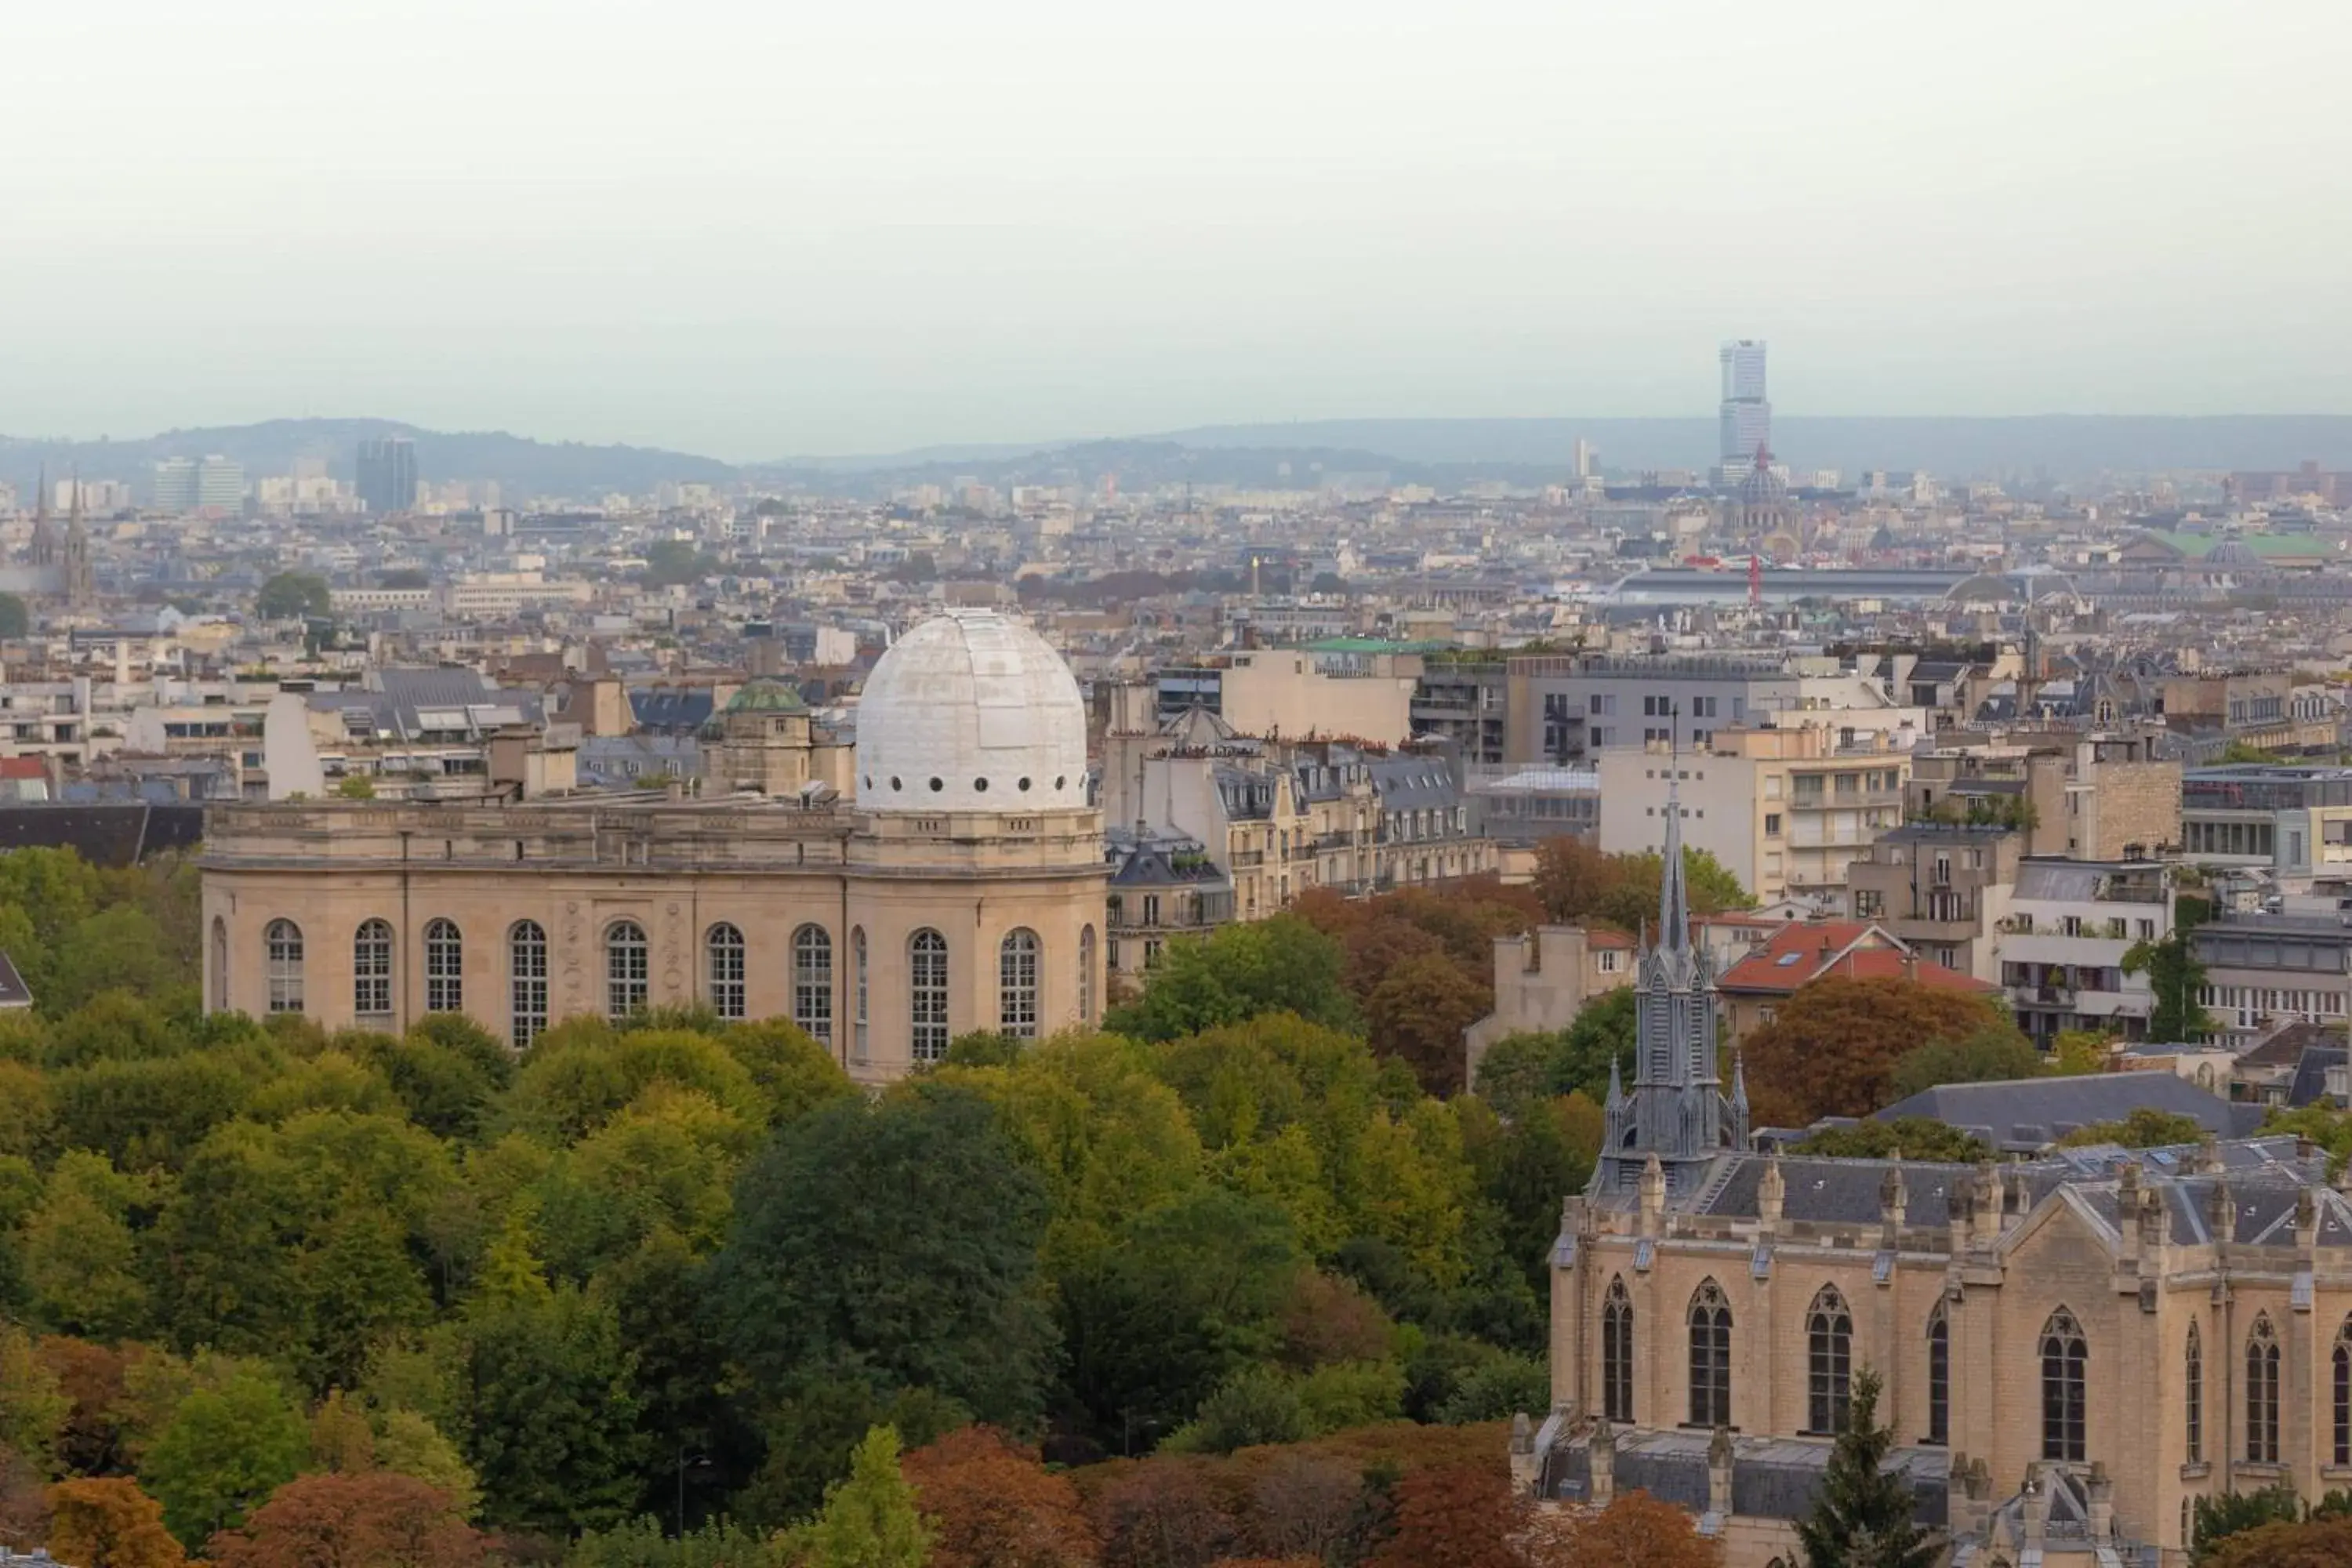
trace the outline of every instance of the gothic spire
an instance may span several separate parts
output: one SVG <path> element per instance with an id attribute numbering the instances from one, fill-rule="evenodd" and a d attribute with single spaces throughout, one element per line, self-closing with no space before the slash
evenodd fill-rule
<path id="1" fill-rule="evenodd" d="M 1678 770 L 1670 764 L 1669 791 L 1666 805 L 1667 818 L 1663 852 L 1662 886 L 1660 901 L 1662 931 L 1659 947 L 1664 951 L 1678 952 L 1687 950 L 1689 935 L 1688 900 L 1681 840 L 1678 782 L 1673 775 Z"/>

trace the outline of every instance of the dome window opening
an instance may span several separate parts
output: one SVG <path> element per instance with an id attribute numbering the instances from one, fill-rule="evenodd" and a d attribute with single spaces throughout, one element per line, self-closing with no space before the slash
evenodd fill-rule
<path id="1" fill-rule="evenodd" d="M 1063 789 L 1066 784 L 1066 775 L 1056 775 L 1054 787 L 1057 790 Z"/>
<path id="2" fill-rule="evenodd" d="M 895 792 L 903 790 L 903 784 L 901 779 L 895 775 L 889 779 L 890 788 Z"/>
<path id="3" fill-rule="evenodd" d="M 988 781 L 984 776 L 974 780 L 974 788 L 976 793 L 985 793 L 989 787 Z"/>
<path id="4" fill-rule="evenodd" d="M 1023 792 L 1028 792 L 1032 786 L 1032 780 L 1026 776 L 1023 776 L 1018 781 L 1018 789 Z"/>
<path id="5" fill-rule="evenodd" d="M 941 792 L 944 787 L 943 779 L 934 775 L 929 781 L 929 787 L 932 792 L 937 793 Z"/>

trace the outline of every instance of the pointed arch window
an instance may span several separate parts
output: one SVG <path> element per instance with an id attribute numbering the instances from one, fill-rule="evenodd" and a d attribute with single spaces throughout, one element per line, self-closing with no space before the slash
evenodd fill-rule
<path id="1" fill-rule="evenodd" d="M 2063 1306 L 2047 1320 L 2040 1339 L 2042 1386 L 2042 1458 L 2047 1460 L 2082 1462 L 2086 1454 L 2086 1341 L 2079 1323 Z"/>
<path id="2" fill-rule="evenodd" d="M 1816 1433 L 1833 1433 L 1844 1430 L 1850 1409 L 1852 1344 L 1852 1316 L 1846 1302 L 1834 1287 L 1824 1287 L 1815 1297 L 1808 1313 L 1808 1430 Z"/>
<path id="3" fill-rule="evenodd" d="M 924 927 L 909 938 L 909 1007 L 911 1058 L 918 1062 L 935 1062 L 945 1059 L 949 1042 L 949 979 L 947 942 L 938 931 Z"/>
<path id="4" fill-rule="evenodd" d="M 545 931 L 537 922 L 527 920 L 517 922 L 509 932 L 510 1027 L 514 1047 L 525 1050 L 547 1026 L 549 1011 L 548 944 Z"/>
<path id="5" fill-rule="evenodd" d="M 608 1016 L 617 1023 L 648 1005 L 650 992 L 649 944 L 643 928 L 632 920 L 614 922 L 607 931 L 604 942 Z"/>
<path id="6" fill-rule="evenodd" d="M 271 1013 L 302 1013 L 305 1009 L 304 984 L 304 940 L 299 927 L 289 920 L 271 921 L 265 931 L 268 980 L 268 1011 Z"/>
<path id="7" fill-rule="evenodd" d="M 2188 1329 L 2184 1363 L 2184 1401 L 2185 1459 L 2192 1464 L 2203 1459 L 2202 1430 L 2204 1380 L 2200 1327 L 2192 1321 Z"/>
<path id="8" fill-rule="evenodd" d="M 832 941 L 823 927 L 808 923 L 795 931 L 793 941 L 793 1010 L 794 1023 L 817 1042 L 829 1047 L 833 1038 L 834 988 Z"/>
<path id="9" fill-rule="evenodd" d="M 1730 1308 L 1721 1288 L 1711 1279 L 1705 1280 L 1692 1298 L 1688 1317 L 1690 1381 L 1689 1413 L 1691 1426 L 1710 1428 L 1731 1425 Z"/>
<path id="10" fill-rule="evenodd" d="M 2251 1463 L 2274 1464 L 2279 1462 L 2279 1384 L 2280 1347 L 2267 1313 L 2257 1315 L 2246 1342 L 2246 1460 Z"/>
<path id="11" fill-rule="evenodd" d="M 1602 1412 L 1605 1419 L 1619 1425 L 1631 1425 L 1633 1420 L 1633 1308 L 1622 1276 L 1613 1278 L 1604 1299 L 1602 1313 Z"/>
<path id="12" fill-rule="evenodd" d="M 1950 1371 L 1949 1355 L 1949 1323 L 1944 1305 L 1939 1302 L 1931 1315 L 1927 1331 L 1927 1375 L 1928 1426 L 1926 1443 L 1932 1446 L 1947 1446 L 1949 1440 Z"/>
<path id="13" fill-rule="evenodd" d="M 2336 1335 L 2332 1353 L 2332 1390 L 2331 1396 L 2333 1463 L 2338 1467 L 2352 1466 L 2352 1316 L 2347 1318 Z"/>
<path id="14" fill-rule="evenodd" d="M 711 1009 L 718 1016 L 727 1019 L 743 1019 L 747 1015 L 747 964 L 745 938 L 740 929 L 730 921 L 714 924 L 706 934 L 706 971 L 707 993 Z"/>
<path id="15" fill-rule="evenodd" d="M 463 1013 L 463 946 L 460 930 L 451 920 L 436 919 L 428 922 L 424 932 L 427 1013 Z"/>
<path id="16" fill-rule="evenodd" d="M 1021 927 L 1006 934 L 1000 946 L 1000 1030 L 1010 1038 L 1034 1039 L 1038 1034 L 1041 944 L 1036 931 Z"/>
<path id="17" fill-rule="evenodd" d="M 388 922 L 381 919 L 371 919 L 359 925 L 353 939 L 353 1011 L 360 1019 L 374 1022 L 389 1021 L 393 1014 L 392 984 L 394 934 Z"/>

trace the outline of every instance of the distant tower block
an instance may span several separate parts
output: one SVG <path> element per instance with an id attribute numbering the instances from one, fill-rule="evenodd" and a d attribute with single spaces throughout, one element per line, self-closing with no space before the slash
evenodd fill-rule
<path id="1" fill-rule="evenodd" d="M 1736 340 L 1722 343 L 1719 352 L 1721 380 L 1718 451 L 1719 462 L 1727 478 L 1743 475 L 1756 450 L 1770 446 L 1771 412 L 1767 392 L 1766 343 L 1761 340 Z"/>

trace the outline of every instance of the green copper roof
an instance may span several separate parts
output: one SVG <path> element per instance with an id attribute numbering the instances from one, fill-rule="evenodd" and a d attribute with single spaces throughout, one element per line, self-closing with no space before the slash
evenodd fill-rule
<path id="1" fill-rule="evenodd" d="M 806 712 L 806 704 L 796 689 L 782 681 L 763 678 L 748 682 L 728 702 L 724 710 L 729 713 L 744 712 Z"/>

